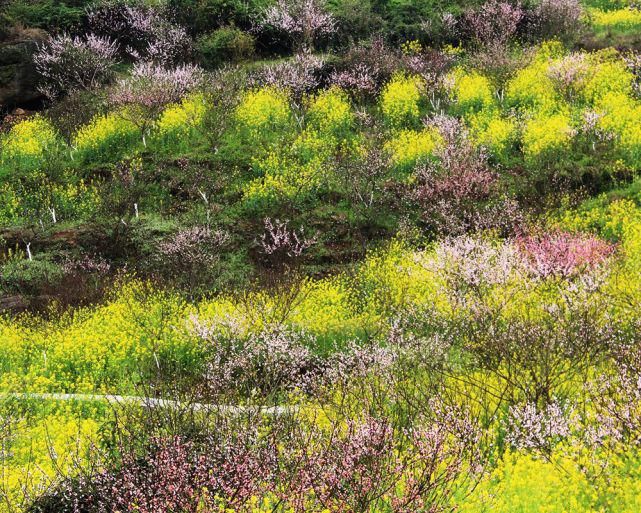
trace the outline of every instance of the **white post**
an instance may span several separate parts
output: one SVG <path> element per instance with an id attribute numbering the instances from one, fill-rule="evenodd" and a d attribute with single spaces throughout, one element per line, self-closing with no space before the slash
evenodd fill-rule
<path id="1" fill-rule="evenodd" d="M 210 222 L 210 215 L 209 204 L 208 199 L 206 193 L 199 189 L 198 190 L 198 191 L 202 198 L 206 206 L 206 211 L 207 225 L 209 228 Z"/>

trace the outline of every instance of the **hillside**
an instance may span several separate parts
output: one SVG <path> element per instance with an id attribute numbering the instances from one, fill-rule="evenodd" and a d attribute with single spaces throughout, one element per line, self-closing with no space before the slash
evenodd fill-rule
<path id="1" fill-rule="evenodd" d="M 470 1 L 396 0 L 6 0 L 0 12 L 0 513 L 465 512 L 638 512 L 641 506 L 641 77 L 641 12 L 636 4 L 611 0 Z"/>

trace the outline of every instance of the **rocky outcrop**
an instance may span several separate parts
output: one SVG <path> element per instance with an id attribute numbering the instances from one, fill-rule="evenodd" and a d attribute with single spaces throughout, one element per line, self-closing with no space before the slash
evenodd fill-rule
<path id="1" fill-rule="evenodd" d="M 23 40 L 0 43 L 0 106 L 4 111 L 17 106 L 30 105 L 41 100 L 43 95 L 37 90 L 38 75 L 32 62 L 32 56 L 37 47 L 37 40 Z"/>
<path id="2" fill-rule="evenodd" d="M 21 295 L 11 295 L 9 296 L 0 296 L 0 314 L 9 313 L 17 313 L 25 311 L 29 306 L 29 302 Z"/>

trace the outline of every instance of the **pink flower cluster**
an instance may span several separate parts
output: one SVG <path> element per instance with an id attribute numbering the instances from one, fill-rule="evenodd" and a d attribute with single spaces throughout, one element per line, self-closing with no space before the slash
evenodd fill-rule
<path id="1" fill-rule="evenodd" d="M 72 274 L 77 272 L 86 273 L 93 273 L 101 275 L 108 274 L 111 270 L 111 264 L 103 258 L 95 256 L 85 255 L 80 259 L 70 260 L 65 261 L 62 267 L 64 274 Z"/>
<path id="2" fill-rule="evenodd" d="M 259 85 L 275 86 L 282 89 L 287 90 L 291 93 L 294 99 L 300 101 L 304 95 L 313 91 L 320 86 L 320 72 L 324 65 L 324 61 L 320 58 L 306 52 L 299 53 L 291 60 L 267 66 L 258 73 L 254 81 Z"/>
<path id="3" fill-rule="evenodd" d="M 262 22 L 264 27 L 272 27 L 289 35 L 297 44 L 302 45 L 303 49 L 311 49 L 316 39 L 321 36 L 332 34 L 336 29 L 336 23 L 333 16 L 325 10 L 323 3 L 319 0 L 279 0 L 267 9 Z"/>
<path id="4" fill-rule="evenodd" d="M 367 64 L 360 63 L 348 69 L 333 72 L 330 76 L 330 82 L 345 90 L 353 92 L 357 96 L 362 98 L 373 97 L 378 93 L 379 85 L 375 77 L 375 71 L 370 68 Z"/>
<path id="5" fill-rule="evenodd" d="M 169 239 L 162 242 L 159 246 L 159 250 L 163 255 L 171 257 L 185 258 L 191 261 L 196 259 L 201 253 L 204 247 L 209 246 L 220 247 L 227 243 L 229 239 L 229 234 L 219 230 L 215 231 L 206 226 L 193 226 L 195 227 L 186 228 L 179 231 Z"/>
<path id="6" fill-rule="evenodd" d="M 549 276 L 556 276 L 566 278 L 573 276 L 585 270 L 589 270 L 601 265 L 615 252 L 615 246 L 601 239 L 591 235 L 578 234 L 558 230 L 535 235 L 520 236 L 514 242 L 524 257 L 530 272 L 538 277 L 545 278 Z"/>
<path id="7" fill-rule="evenodd" d="M 174 68 L 169 68 L 149 62 L 135 63 L 131 76 L 119 81 L 110 93 L 109 99 L 112 104 L 117 106 L 130 105 L 139 105 L 149 109 L 159 108 L 170 103 L 176 102 L 183 98 L 186 94 L 195 89 L 203 83 L 204 73 L 197 65 L 184 64 Z"/>
<path id="8" fill-rule="evenodd" d="M 317 359 L 310 349 L 314 344 L 313 338 L 303 333 L 296 332 L 281 326 L 271 326 L 259 333 L 243 336 L 236 333 L 227 333 L 206 324 L 195 316 L 191 320 L 193 334 L 207 342 L 208 358 L 204 379 L 205 383 L 204 394 L 216 396 L 223 394 L 234 394 L 247 395 L 258 392 L 265 396 L 297 388 L 306 389 L 314 382 L 319 368 Z"/>
<path id="9" fill-rule="evenodd" d="M 604 445 L 611 441 L 629 443 L 637 445 L 641 443 L 641 352 L 639 348 L 638 341 L 633 338 L 622 345 L 616 353 L 614 373 L 602 374 L 590 387 L 597 413 L 594 424 L 590 432 L 591 442 Z M 633 325 L 632 330 L 639 330 L 639 325 Z"/>
<path id="10" fill-rule="evenodd" d="M 369 415 L 358 418 L 327 419 L 323 428 L 297 417 L 268 420 L 256 417 L 239 421 L 219 417 L 214 430 L 191 437 L 167 435 L 153 437 L 135 449 L 129 445 L 119 447 L 122 455 L 119 464 L 88 474 L 77 480 L 70 479 L 46 498 L 47 511 L 113 511 L 145 513 L 197 512 L 212 513 L 223 510 L 250 511 L 264 500 L 296 513 L 325 510 L 334 512 L 381 511 L 404 513 L 419 511 L 441 512 L 452 494 L 462 469 L 475 471 L 478 457 L 472 444 L 478 444 L 478 430 L 463 411 L 435 403 L 435 418 L 410 429 L 395 427 L 388 418 Z"/>
<path id="11" fill-rule="evenodd" d="M 474 38 L 481 43 L 490 46 L 500 46 L 505 45 L 508 41 L 516 32 L 518 26 L 524 15 L 523 9 L 518 5 L 513 5 L 507 2 L 496 0 L 489 0 L 480 7 L 467 13 L 465 17 L 465 21 L 468 28 Z"/>
<path id="12" fill-rule="evenodd" d="M 583 8 L 579 0 L 541 0 L 534 10 L 534 19 L 537 30 L 542 37 L 555 37 L 566 38 L 571 37 L 581 30 L 582 22 Z"/>
<path id="13" fill-rule="evenodd" d="M 138 5 L 128 5 L 124 3 L 106 3 L 88 10 L 88 20 L 90 27 L 95 31 L 116 38 L 123 46 L 127 54 L 137 60 L 150 60 L 166 66 L 176 64 L 188 56 L 191 50 L 191 41 L 184 27 L 173 24 L 162 9 L 156 6 Z"/>
<path id="14" fill-rule="evenodd" d="M 566 411 L 559 403 L 553 402 L 540 409 L 533 402 L 510 407 L 506 428 L 506 441 L 516 448 L 549 451 L 553 444 L 570 436 L 571 432 L 571 412 Z"/>
<path id="15" fill-rule="evenodd" d="M 478 236 L 462 236 L 448 239 L 437 246 L 435 252 L 435 257 L 432 266 L 438 273 L 445 277 L 450 287 L 454 290 L 479 290 L 489 286 L 503 284 L 518 275 L 521 261 L 518 251 L 511 245 L 487 240 Z"/>
<path id="16" fill-rule="evenodd" d="M 235 437 L 226 437 L 220 440 L 212 440 L 206 444 L 206 451 L 181 437 L 175 436 L 154 439 L 143 459 L 130 450 L 125 453 L 120 469 L 114 472 L 101 472 L 90 485 L 92 492 L 89 497 L 83 497 L 92 507 L 92 511 L 114 511 L 148 513 L 163 513 L 196 511 L 211 512 L 217 511 L 221 500 L 229 507 L 243 506 L 253 495 L 258 494 L 269 474 L 271 457 L 242 433 Z"/>
<path id="17" fill-rule="evenodd" d="M 264 222 L 265 226 L 265 232 L 261 237 L 260 242 L 260 246 L 263 252 L 267 255 L 285 255 L 290 258 L 295 258 L 300 257 L 303 253 L 317 242 L 316 236 L 308 239 L 304 235 L 304 229 L 294 230 L 289 229 L 287 221 L 273 220 L 266 218 Z"/>

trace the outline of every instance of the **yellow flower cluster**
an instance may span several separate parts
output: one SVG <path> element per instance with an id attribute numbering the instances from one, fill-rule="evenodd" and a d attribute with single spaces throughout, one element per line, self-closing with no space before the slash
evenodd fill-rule
<path id="1" fill-rule="evenodd" d="M 385 150 L 390 154 L 392 163 L 399 169 L 406 171 L 410 169 L 421 159 L 431 156 L 442 141 L 442 138 L 436 129 L 425 129 L 421 131 L 409 130 L 403 130 L 392 134 L 392 139 L 385 144 Z"/>
<path id="2" fill-rule="evenodd" d="M 72 141 L 72 146 L 81 160 L 89 162 L 111 160 L 118 160 L 122 153 L 132 147 L 141 137 L 140 131 L 133 123 L 115 112 L 98 116 L 78 131 Z"/>
<path id="3" fill-rule="evenodd" d="M 285 127 L 291 120 L 291 112 L 287 96 L 284 92 L 272 87 L 266 87 L 245 93 L 236 109 L 235 116 L 237 121 L 241 128 L 250 132 L 250 134 L 255 135 Z"/>
<path id="4" fill-rule="evenodd" d="M 20 504 L 26 496 L 39 493 L 42 489 L 58 478 L 60 472 L 77 470 L 76 465 L 81 461 L 88 459 L 89 452 L 98 440 L 100 427 L 97 411 L 81 412 L 67 405 L 54 407 L 51 413 L 44 412 L 38 415 L 20 418 L 17 424 L 12 424 L 8 418 L 10 428 L 17 436 L 3 439 L 3 452 L 0 456 L 2 468 L 3 499 L 0 512 L 16 511 L 9 504 Z"/>
<path id="5" fill-rule="evenodd" d="M 553 110 L 556 106 L 559 100 L 553 83 L 547 73 L 549 62 L 547 59 L 538 58 L 532 63 L 518 72 L 509 82 L 506 88 L 506 101 L 509 106 L 513 106 L 522 109 L 535 109 L 540 111 Z"/>
<path id="6" fill-rule="evenodd" d="M 168 144 L 179 142 L 189 138 L 193 132 L 193 130 L 202 124 L 207 109 L 205 96 L 198 94 L 184 99 L 180 104 L 173 105 L 165 109 L 156 123 L 157 135 L 159 138 Z"/>
<path id="7" fill-rule="evenodd" d="M 596 103 L 609 94 L 618 94 L 631 95 L 634 76 L 628 69 L 618 54 L 612 55 L 606 53 L 601 55 L 597 54 L 591 59 L 591 65 L 589 69 L 588 76 L 584 88 L 580 93 L 585 102 Z"/>
<path id="8" fill-rule="evenodd" d="M 639 122 L 641 114 L 641 102 L 621 93 L 609 93 L 598 103 L 597 111 L 601 116 L 598 121 L 600 128 L 606 132 L 614 135 L 628 165 L 637 166 L 641 165 L 641 126 Z"/>
<path id="9" fill-rule="evenodd" d="M 382 92 L 380 100 L 380 104 L 382 112 L 387 122 L 393 127 L 400 127 L 409 125 L 418 121 L 421 113 L 421 92 L 424 85 L 422 79 L 416 76 L 411 76 L 404 74 L 395 74 Z"/>
<path id="10" fill-rule="evenodd" d="M 2 150 L 1 159 L 2 165 L 9 165 L 20 170 L 33 170 L 43 163 L 48 152 L 52 152 L 61 142 L 55 129 L 49 121 L 38 115 L 20 122 L 13 126 L 7 135 L 0 140 Z"/>
<path id="11" fill-rule="evenodd" d="M 353 126 L 354 118 L 348 96 L 345 92 L 338 88 L 334 87 L 318 94 L 310 99 L 307 111 L 308 122 L 308 126 L 313 129 L 325 134 L 338 136 L 343 135 Z"/>
<path id="12" fill-rule="evenodd" d="M 446 81 L 451 97 L 469 129 L 474 142 L 487 148 L 500 160 L 508 159 L 517 141 L 521 138 L 524 158 L 529 165 L 537 165 L 540 158 L 556 150 L 572 150 L 571 142 L 578 133 L 607 142 L 616 149 L 622 166 L 637 167 L 641 162 L 641 130 L 637 121 L 641 108 L 633 93 L 634 77 L 619 54 L 612 50 L 604 50 L 593 53 L 567 53 L 559 43 L 549 42 L 541 44 L 528 65 L 521 69 L 507 82 L 503 99 L 497 102 L 492 96 L 491 81 L 475 72 L 469 72 L 459 68 L 450 74 Z"/>
<path id="13" fill-rule="evenodd" d="M 588 10 L 588 17 L 592 26 L 598 34 L 605 34 L 614 32 L 633 33 L 638 33 L 641 28 L 641 10 L 629 8 L 624 8 L 612 10 L 604 10 L 596 8 L 592 8 Z"/>
<path id="14" fill-rule="evenodd" d="M 494 155 L 500 158 L 507 155 L 512 145 L 518 138 L 517 124 L 515 120 L 509 117 L 505 117 L 496 109 L 492 109 L 488 111 L 482 111 L 469 117 L 468 123 L 473 141 L 479 146 L 485 147 Z"/>
<path id="15" fill-rule="evenodd" d="M 475 71 L 467 72 L 459 68 L 446 77 L 446 83 L 449 84 L 449 92 L 457 110 L 461 112 L 473 111 L 490 108 L 494 102 L 494 96 L 492 86 L 490 80 L 486 77 Z"/>
<path id="16" fill-rule="evenodd" d="M 526 159 L 532 159 L 556 150 L 567 148 L 575 132 L 572 127 L 570 118 L 566 115 L 562 114 L 557 114 L 549 115 L 541 114 L 527 122 L 523 131 L 523 149 Z"/>
<path id="17" fill-rule="evenodd" d="M 251 181 L 244 188 L 244 201 L 259 207 L 264 207 L 271 203 L 286 200 L 293 200 L 302 199 L 319 186 L 324 175 L 323 170 L 323 160 L 321 156 L 314 156 L 305 162 L 300 162 L 295 158 L 272 152 L 265 158 L 254 164 L 263 173 L 263 177 Z M 307 140 L 308 144 L 314 142 Z"/>
<path id="18" fill-rule="evenodd" d="M 424 50 L 419 40 L 410 40 L 405 42 L 401 46 L 401 50 L 404 55 L 417 55 L 419 54 Z"/>

